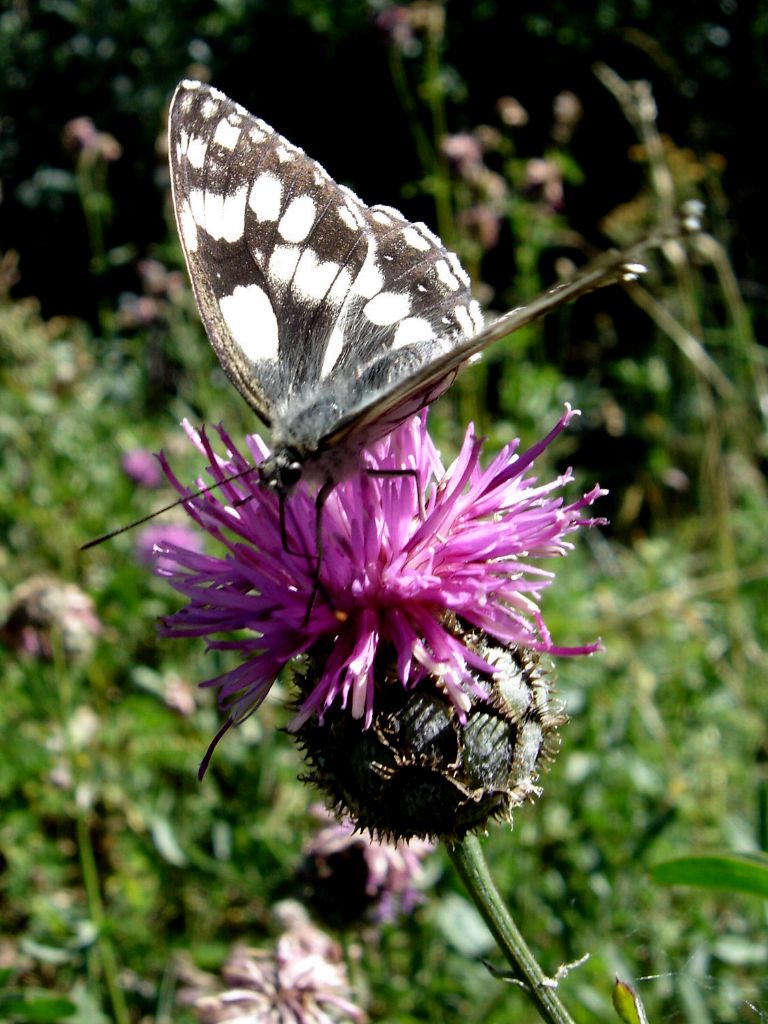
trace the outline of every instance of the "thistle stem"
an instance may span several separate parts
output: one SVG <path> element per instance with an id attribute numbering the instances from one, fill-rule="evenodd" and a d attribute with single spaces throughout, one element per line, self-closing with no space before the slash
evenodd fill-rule
<path id="1" fill-rule="evenodd" d="M 525 984 L 524 989 L 532 999 L 542 1019 L 550 1024 L 574 1024 L 573 1019 L 563 1005 L 551 980 L 543 972 L 516 925 L 493 882 L 478 839 L 475 835 L 469 834 L 460 842 L 446 845 L 449 855 L 468 892 L 509 963 Z"/>

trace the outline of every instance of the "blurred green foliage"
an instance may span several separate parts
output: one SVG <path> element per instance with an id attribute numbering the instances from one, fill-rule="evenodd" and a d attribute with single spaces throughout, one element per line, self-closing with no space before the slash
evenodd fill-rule
<path id="1" fill-rule="evenodd" d="M 41 574 L 77 584 L 92 596 L 101 631 L 75 656 L 55 629 L 41 654 L 20 653 L 14 630 L 3 630 L 0 792 L 0 1007 L 10 1020 L 190 1020 L 173 1002 L 181 955 L 216 970 L 233 940 L 268 938 L 274 901 L 303 894 L 297 877 L 303 840 L 313 829 L 280 695 L 225 739 L 202 786 L 195 769 L 220 720 L 209 694 L 194 687 L 228 664 L 199 645 L 157 641 L 154 620 L 176 607 L 176 597 L 137 562 L 131 533 L 80 557 L 81 542 L 163 504 L 167 493 L 138 489 L 121 470 L 121 454 L 136 448 L 169 450 L 178 474 L 196 474 L 176 423 L 223 419 L 235 438 L 255 424 L 224 379 L 204 339 L 168 220 L 163 129 L 164 104 L 179 77 L 204 75 L 276 125 L 370 201 L 391 202 L 439 229 L 464 258 L 487 305 L 498 310 L 526 299 L 608 239 L 623 243 L 665 218 L 685 198 L 705 200 L 708 230 L 689 244 L 667 247 L 638 286 L 601 293 L 495 347 L 434 409 L 432 421 L 448 458 L 471 417 L 497 446 L 516 436 L 533 443 L 570 400 L 585 413 L 553 454 L 577 469 L 579 485 L 608 484 L 611 528 L 582 537 L 545 601 L 547 624 L 562 644 L 603 636 L 605 654 L 558 665 L 560 693 L 572 718 L 540 803 L 517 813 L 514 833 L 497 827 L 486 844 L 498 883 L 547 971 L 591 953 L 562 983 L 562 995 L 578 1021 L 610 1021 L 613 977 L 632 978 L 651 1020 L 708 1024 L 757 1020 L 768 1011 L 764 906 L 754 897 L 654 887 L 648 877 L 654 863 L 705 850 L 754 852 L 766 849 L 766 755 L 765 354 L 753 337 L 765 300 L 759 213 L 767 202 L 741 132 L 765 95 L 765 69 L 755 57 L 768 17 L 746 5 L 706 3 L 687 11 L 650 2 L 600 2 L 586 14 L 563 4 L 384 4 L 242 3 L 98 6 L 50 1 L 12 4 L 0 14 L 0 175 L 3 185 L 0 338 L 0 623 L 17 586 Z M 494 956 L 447 866 L 441 866 L 428 903 L 407 922 L 341 933 L 374 1021 L 495 1022 L 532 1019 L 523 993 L 490 977 L 480 958 Z M 91 149 L 62 139 L 76 117 L 92 118 Z M 629 79 L 650 78 L 660 114 L 647 113 Z M 578 94 L 573 123 L 551 106 L 564 89 Z M 475 143 L 476 160 L 461 164 L 444 135 Z M 599 58 L 623 77 L 591 72 Z"/>

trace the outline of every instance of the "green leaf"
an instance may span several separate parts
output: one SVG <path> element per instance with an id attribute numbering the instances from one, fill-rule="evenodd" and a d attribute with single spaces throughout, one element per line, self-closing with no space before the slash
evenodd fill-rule
<path id="1" fill-rule="evenodd" d="M 435 912 L 435 920 L 443 936 L 458 952 L 467 957 L 479 957 L 494 948 L 494 939 L 478 911 L 464 899 L 455 894 L 448 894 L 437 906 Z"/>
<path id="2" fill-rule="evenodd" d="M 768 858 L 760 855 L 738 854 L 684 857 L 660 863 L 650 870 L 654 882 L 666 885 L 681 884 L 728 891 L 748 893 L 768 898 Z"/>
<path id="3" fill-rule="evenodd" d="M 624 1024 L 649 1024 L 644 1008 L 637 992 L 627 983 L 617 978 L 612 993 L 613 1004 L 619 1018 Z"/>
<path id="4" fill-rule="evenodd" d="M 33 1022 L 54 1022 L 73 1015 L 77 1008 L 74 1003 L 64 997 L 47 994 L 36 994 L 30 991 L 21 993 L 9 993 L 5 995 L 0 995 L 0 1016 L 4 1019 L 12 1018 L 17 1021 L 27 1024 Z"/>
<path id="5" fill-rule="evenodd" d="M 153 816 L 150 825 L 152 837 L 158 851 L 167 862 L 177 867 L 185 867 L 189 861 L 178 839 L 174 827 L 168 818 L 159 814 Z"/>

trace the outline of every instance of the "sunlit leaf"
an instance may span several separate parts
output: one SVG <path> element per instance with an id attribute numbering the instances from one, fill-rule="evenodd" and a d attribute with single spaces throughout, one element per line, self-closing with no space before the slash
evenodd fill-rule
<path id="1" fill-rule="evenodd" d="M 694 856 L 679 858 L 661 863 L 652 868 L 651 875 L 655 882 L 666 885 L 680 884 L 727 891 L 749 893 L 768 898 L 768 858 L 759 855 L 739 854 L 727 854 L 712 856 Z"/>
<path id="2" fill-rule="evenodd" d="M 612 993 L 613 1004 L 619 1018 L 624 1024 L 648 1024 L 648 1020 L 642 1003 L 635 989 L 627 983 L 617 978 Z"/>
<path id="3" fill-rule="evenodd" d="M 11 1019 L 22 1024 L 34 1022 L 54 1022 L 74 1015 L 77 1009 L 74 1003 L 64 997 L 27 991 L 29 992 L 0 995 L 0 1019 L 7 1020 Z"/>

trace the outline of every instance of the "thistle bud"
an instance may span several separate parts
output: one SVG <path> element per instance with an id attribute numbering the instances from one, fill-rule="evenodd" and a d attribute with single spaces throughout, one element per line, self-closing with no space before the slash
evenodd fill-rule
<path id="1" fill-rule="evenodd" d="M 514 808 L 540 795 L 537 779 L 558 748 L 557 727 L 567 721 L 560 708 L 552 704 L 550 680 L 536 653 L 517 645 L 502 647 L 488 637 L 464 631 L 461 640 L 496 672 L 474 674 L 478 686 L 468 693 L 468 709 L 463 716 L 441 688 L 439 678 L 429 677 L 410 690 L 386 684 L 396 667 L 382 663 L 371 725 L 366 729 L 343 708 L 334 705 L 322 715 L 304 722 L 296 734 L 310 769 L 307 779 L 319 787 L 335 810 L 382 838 L 409 839 L 413 837 L 458 840 L 468 832 L 483 829 L 491 817 L 510 820 Z M 325 659 L 309 657 L 298 686 L 305 693 L 311 689 Z M 477 694 L 484 688 L 488 694 L 484 699 Z"/>

